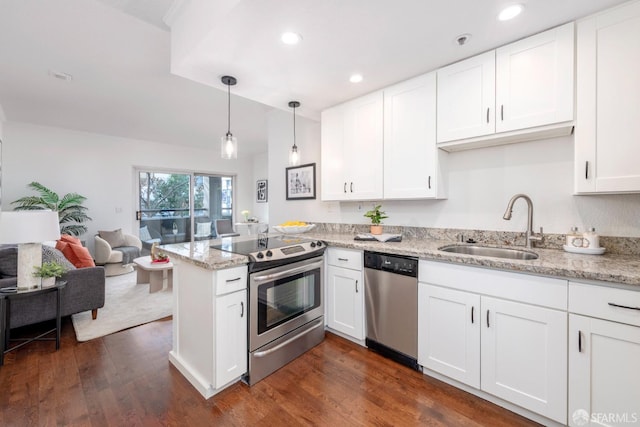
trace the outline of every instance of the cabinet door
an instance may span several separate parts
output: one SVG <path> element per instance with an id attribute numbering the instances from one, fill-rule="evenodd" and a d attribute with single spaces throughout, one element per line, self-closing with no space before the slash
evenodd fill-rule
<path id="1" fill-rule="evenodd" d="M 430 73 L 414 79 L 395 85 L 384 90 L 384 199 L 395 199 L 434 198 L 444 192 L 436 190 L 442 185 L 439 172 L 438 153 L 435 140 L 436 134 L 436 73 Z"/>
<path id="2" fill-rule="evenodd" d="M 571 314 L 569 320 L 569 425 L 574 426 L 597 425 L 635 425 L 640 423 L 640 371 L 637 364 L 640 359 L 640 327 L 631 326 L 583 316 Z"/>
<path id="3" fill-rule="evenodd" d="M 357 99 L 344 105 L 345 110 L 343 158 L 346 181 L 347 198 L 357 200 L 380 199 L 383 195 L 383 94 L 381 91 Z"/>
<path id="4" fill-rule="evenodd" d="M 577 117 L 575 133 L 575 187 L 577 193 L 640 192 L 640 143 L 640 112 L 638 100 L 640 95 L 640 3 L 632 2 L 625 6 L 579 21 L 577 25 Z"/>
<path id="5" fill-rule="evenodd" d="M 495 51 L 491 51 L 437 70 L 437 142 L 444 142 L 491 134 L 495 132 Z"/>
<path id="6" fill-rule="evenodd" d="M 564 424 L 567 420 L 567 316 L 566 312 L 482 296 L 481 367 L 482 371 L 481 386 L 482 390 L 554 420 Z"/>
<path id="7" fill-rule="evenodd" d="M 476 388 L 480 388 L 480 295 L 419 283 L 418 304 L 419 310 L 418 337 L 418 361 L 420 365 Z"/>
<path id="8" fill-rule="evenodd" d="M 344 133 L 344 110 L 343 106 L 339 106 L 321 112 L 321 194 L 322 200 L 330 201 L 333 200 L 344 200 L 347 196 L 347 192 L 346 179 L 344 175 L 344 155 L 343 151 Z"/>
<path id="9" fill-rule="evenodd" d="M 364 286 L 362 272 L 329 265 L 327 269 L 328 299 L 327 305 L 328 317 L 327 323 L 330 328 L 348 335 L 356 339 L 361 340 L 365 339 L 364 320 Z"/>
<path id="10" fill-rule="evenodd" d="M 511 131 L 573 120 L 574 54 L 574 23 L 569 23 L 497 49 L 496 54 L 496 132 Z"/>
<path id="11" fill-rule="evenodd" d="M 216 298 L 216 310 L 215 365 L 215 389 L 220 388 L 243 375 L 247 370 L 247 316 L 246 289 Z"/>

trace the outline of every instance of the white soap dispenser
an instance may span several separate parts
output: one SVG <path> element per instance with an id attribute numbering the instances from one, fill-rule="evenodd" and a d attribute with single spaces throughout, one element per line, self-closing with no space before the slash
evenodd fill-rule
<path id="1" fill-rule="evenodd" d="M 573 226 L 568 234 L 567 232 L 566 239 L 566 246 L 574 248 L 575 247 L 582 247 L 583 245 L 583 237 L 581 233 L 579 233 L 578 229 L 579 228 L 574 226 L 574 228 Z"/>
<path id="2" fill-rule="evenodd" d="M 599 235 L 595 232 L 595 228 L 591 226 L 583 235 L 583 240 L 582 247 L 585 248 L 596 249 L 600 248 L 599 239 Z"/>

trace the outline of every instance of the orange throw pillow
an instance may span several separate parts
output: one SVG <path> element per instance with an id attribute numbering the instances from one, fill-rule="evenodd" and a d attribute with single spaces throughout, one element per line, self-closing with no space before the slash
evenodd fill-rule
<path id="1" fill-rule="evenodd" d="M 81 243 L 80 239 L 70 235 L 62 234 L 60 240 L 58 241 L 60 241 L 73 244 L 81 245 Z"/>
<path id="2" fill-rule="evenodd" d="M 89 267 L 94 267 L 95 264 L 93 259 L 87 248 L 84 247 L 80 244 L 78 239 L 68 236 L 78 241 L 78 243 L 71 243 L 61 238 L 61 240 L 57 241 L 56 246 L 73 265 L 78 268 Z"/>

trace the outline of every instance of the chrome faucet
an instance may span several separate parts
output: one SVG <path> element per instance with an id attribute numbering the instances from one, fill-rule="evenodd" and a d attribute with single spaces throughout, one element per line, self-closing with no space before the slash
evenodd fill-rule
<path id="1" fill-rule="evenodd" d="M 504 220 L 510 220 L 512 216 L 513 205 L 517 199 L 522 198 L 527 202 L 528 208 L 527 231 L 526 229 L 525 236 L 526 242 L 525 244 L 526 248 L 531 249 L 532 247 L 532 241 L 540 241 L 543 239 L 542 234 L 542 226 L 540 229 L 540 236 L 536 236 L 533 230 L 533 204 L 531 200 L 527 195 L 523 194 L 515 194 L 510 200 L 508 204 L 507 208 L 503 217 Z"/>

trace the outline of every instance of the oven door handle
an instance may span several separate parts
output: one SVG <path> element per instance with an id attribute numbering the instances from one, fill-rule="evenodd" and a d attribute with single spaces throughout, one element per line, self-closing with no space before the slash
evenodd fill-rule
<path id="1" fill-rule="evenodd" d="M 299 334 L 288 339 L 272 348 L 266 350 L 253 353 L 253 357 L 258 358 L 265 357 L 277 351 L 286 346 L 294 341 L 299 339 L 319 328 L 324 326 L 322 319 L 319 319 L 319 323 L 311 328 Z"/>
<path id="2" fill-rule="evenodd" d="M 271 281 L 276 280 L 280 278 L 290 276 L 295 274 L 313 270 L 322 266 L 323 262 L 322 261 L 318 261 L 313 263 L 276 273 L 266 275 L 258 276 L 253 277 L 254 282 L 259 283 Z"/>

